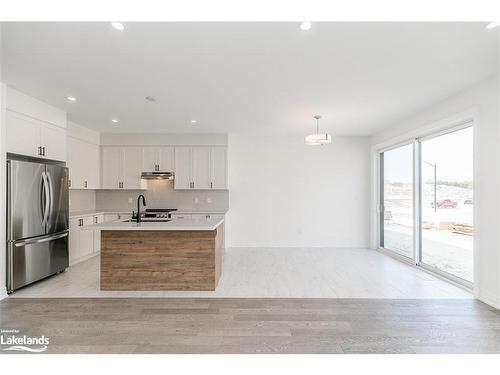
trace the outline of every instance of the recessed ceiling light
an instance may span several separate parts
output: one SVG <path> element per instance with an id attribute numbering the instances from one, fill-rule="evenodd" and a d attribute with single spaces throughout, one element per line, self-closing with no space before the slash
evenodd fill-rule
<path id="1" fill-rule="evenodd" d="M 301 30 L 308 30 L 312 27 L 312 23 L 307 21 L 308 22 L 302 22 L 300 25 Z"/>
<path id="2" fill-rule="evenodd" d="M 499 26 L 500 26 L 500 22 L 490 22 L 486 27 L 486 29 L 493 29 Z"/>
<path id="3" fill-rule="evenodd" d="M 154 97 L 150 96 L 146 96 L 145 98 L 146 100 L 151 102 L 155 102 L 156 100 Z"/>
<path id="4" fill-rule="evenodd" d="M 118 123 L 120 121 L 117 119 L 112 119 L 111 121 L 114 123 Z"/>
<path id="5" fill-rule="evenodd" d="M 116 29 L 120 31 L 123 31 L 124 29 L 124 25 L 122 23 L 118 22 L 114 21 L 116 22 L 112 22 L 111 25 Z"/>
<path id="6" fill-rule="evenodd" d="M 72 102 L 76 101 L 76 98 L 71 96 L 68 96 L 67 99 L 68 101 L 72 101 Z"/>
<path id="7" fill-rule="evenodd" d="M 191 121 L 192 124 L 196 124 L 197 122 L 198 121 L 194 119 L 192 120 Z"/>

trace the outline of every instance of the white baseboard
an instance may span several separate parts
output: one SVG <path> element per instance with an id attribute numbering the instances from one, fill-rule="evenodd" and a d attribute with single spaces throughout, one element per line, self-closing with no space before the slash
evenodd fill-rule
<path id="1" fill-rule="evenodd" d="M 488 292 L 482 291 L 481 291 L 477 297 L 477 299 L 495 308 L 500 310 L 500 299 L 498 296 Z"/>

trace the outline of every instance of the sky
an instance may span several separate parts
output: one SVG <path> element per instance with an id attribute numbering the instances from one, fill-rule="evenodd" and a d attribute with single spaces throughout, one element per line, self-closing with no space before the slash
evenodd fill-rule
<path id="1" fill-rule="evenodd" d="M 421 149 L 422 161 L 437 165 L 437 179 L 447 181 L 472 181 L 473 177 L 473 128 L 469 127 L 464 129 L 433 138 L 422 142 Z M 393 182 L 398 182 L 411 183 L 413 178 L 413 146 L 410 144 L 391 150 L 384 153 L 384 179 Z M 433 179 L 433 168 L 426 163 L 422 163 L 422 179 L 425 181 Z"/>

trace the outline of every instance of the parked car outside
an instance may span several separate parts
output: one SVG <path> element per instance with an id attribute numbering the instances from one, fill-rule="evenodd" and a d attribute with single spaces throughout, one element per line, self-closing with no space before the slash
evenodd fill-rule
<path id="1" fill-rule="evenodd" d="M 458 206 L 458 202 L 450 200 L 451 199 L 443 199 L 445 200 L 441 200 L 437 201 L 437 208 L 455 208 Z M 435 208 L 434 207 L 434 202 L 431 202 L 431 207 Z"/>

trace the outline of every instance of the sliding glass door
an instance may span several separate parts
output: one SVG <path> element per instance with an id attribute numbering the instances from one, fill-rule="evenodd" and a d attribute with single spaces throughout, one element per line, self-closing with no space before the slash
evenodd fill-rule
<path id="1" fill-rule="evenodd" d="M 381 224 L 380 239 L 380 244 L 383 248 L 412 259 L 414 255 L 413 247 L 414 218 L 413 203 L 414 186 L 413 177 L 413 144 L 407 144 L 402 146 L 388 150 L 380 154 L 380 158 L 381 182 L 381 213 L 380 220 Z"/>
<path id="2" fill-rule="evenodd" d="M 421 253 L 420 263 L 467 281 L 473 282 L 473 127 L 468 127 L 450 133 L 422 140 L 421 145 Z"/>
<path id="3" fill-rule="evenodd" d="M 473 132 L 472 121 L 445 132 L 441 132 L 417 139 L 404 145 L 385 150 L 379 154 L 380 160 L 379 172 L 380 188 L 379 245 L 384 249 L 406 257 L 418 265 L 469 286 L 473 281 L 473 208 L 474 204 L 473 191 Z"/>

